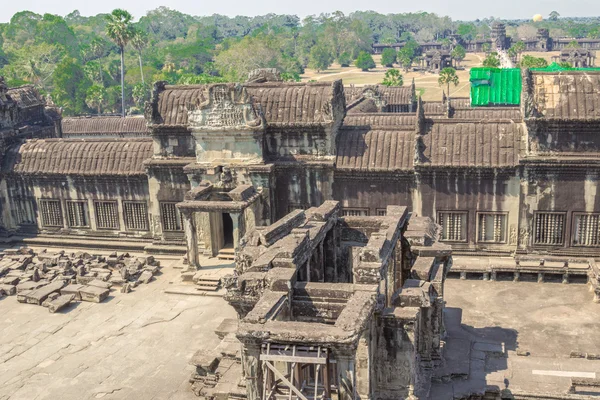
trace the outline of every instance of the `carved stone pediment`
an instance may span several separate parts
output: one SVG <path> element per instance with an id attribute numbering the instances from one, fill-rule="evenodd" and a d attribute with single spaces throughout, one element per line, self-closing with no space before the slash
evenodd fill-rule
<path id="1" fill-rule="evenodd" d="M 261 114 L 254 106 L 252 99 L 248 94 L 245 88 L 238 84 L 217 84 L 208 86 L 206 90 L 205 101 L 187 105 L 188 113 L 188 126 L 194 130 L 217 130 L 221 131 L 252 130 L 261 130 L 264 126 L 264 122 Z"/>

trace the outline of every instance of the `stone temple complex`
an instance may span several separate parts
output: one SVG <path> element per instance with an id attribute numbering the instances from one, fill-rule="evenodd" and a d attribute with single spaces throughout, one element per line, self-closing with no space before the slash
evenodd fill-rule
<path id="1" fill-rule="evenodd" d="M 450 376 L 439 372 L 450 365 L 445 358 L 444 288 L 447 277 L 523 280 L 587 281 L 593 293 L 589 298 L 600 302 L 600 270 L 592 259 L 600 256 L 600 137 L 600 70 L 523 71 L 520 105 L 472 107 L 469 98 L 444 98 L 437 102 L 422 102 L 413 87 L 346 86 L 340 81 L 321 83 L 283 83 L 275 70 L 255 71 L 247 83 L 198 85 L 156 83 L 143 117 L 61 117 L 60 111 L 28 86 L 10 89 L 0 79 L 0 208 L 2 241 L 7 244 L 69 245 L 186 255 L 188 275 L 201 268 L 201 256 L 235 260 L 235 273 L 223 280 L 227 300 L 239 315 L 236 329 L 225 336 L 218 354 L 196 354 L 192 390 L 205 398 L 258 399 L 427 399 Z M 504 399 L 499 392 L 478 392 L 458 399 Z"/>

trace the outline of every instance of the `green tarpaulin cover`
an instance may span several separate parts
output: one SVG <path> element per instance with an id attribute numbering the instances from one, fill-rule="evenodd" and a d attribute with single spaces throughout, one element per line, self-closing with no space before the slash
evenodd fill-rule
<path id="1" fill-rule="evenodd" d="M 493 68 L 487 68 L 472 68 L 470 72 L 471 94 L 471 106 L 478 106 L 509 105 L 519 105 L 520 101 L 522 84 L 521 79 L 521 73 L 520 69 L 514 68 L 509 69 Z"/>

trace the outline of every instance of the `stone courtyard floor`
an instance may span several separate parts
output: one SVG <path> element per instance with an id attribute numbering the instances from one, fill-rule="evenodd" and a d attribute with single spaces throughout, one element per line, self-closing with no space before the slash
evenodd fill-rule
<path id="1" fill-rule="evenodd" d="M 587 285 L 578 284 L 484 281 L 448 279 L 445 288 L 446 311 L 445 320 L 448 334 L 446 354 L 453 365 L 448 367 L 447 376 L 453 371 L 469 374 L 468 380 L 455 379 L 450 382 L 435 385 L 431 398 L 438 400 L 448 399 L 463 393 L 487 387 L 507 388 L 514 394 L 542 393 L 556 395 L 566 395 L 573 377 L 600 379 L 600 360 L 569 357 L 572 351 L 600 356 L 600 305 L 593 302 Z M 517 351 L 530 354 L 527 356 L 517 355 Z M 573 398 L 590 398 L 586 396 Z"/>
<path id="2" fill-rule="evenodd" d="M 201 348 L 214 348 L 220 341 L 213 331 L 224 318 L 235 318 L 235 311 L 220 297 L 168 294 L 163 291 L 180 281 L 180 258 L 156 257 L 161 261 L 162 273 L 150 284 L 137 286 L 132 293 L 124 294 L 117 289 L 112 291 L 110 297 L 101 304 L 78 302 L 61 312 L 50 314 L 46 308 L 17 302 L 16 296 L 0 298 L 0 400 L 82 399 L 197 399 L 190 390 L 188 380 L 193 369 L 188 363 L 194 353 Z"/>

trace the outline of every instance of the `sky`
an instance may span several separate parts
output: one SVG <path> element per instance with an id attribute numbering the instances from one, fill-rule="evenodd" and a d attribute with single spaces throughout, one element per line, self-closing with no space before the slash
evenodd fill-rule
<path id="1" fill-rule="evenodd" d="M 504 19 L 527 19 L 538 13 L 545 17 L 552 11 L 558 11 L 562 16 L 579 17 L 600 15 L 600 0 L 440 0 L 422 0 L 418 1 L 396 0 L 381 0 L 377 2 L 361 0 L 285 0 L 223 0 L 219 1 L 193 0 L 107 0 L 100 1 L 46 0 L 24 0 L 18 1 L 0 0 L 0 22 L 8 22 L 14 13 L 27 10 L 42 14 L 47 12 L 64 16 L 77 8 L 85 16 L 108 13 L 115 8 L 124 8 L 138 18 L 150 10 L 164 6 L 192 15 L 211 15 L 216 13 L 230 16 L 241 15 L 252 16 L 270 13 L 283 14 L 295 14 L 301 17 L 339 10 L 345 13 L 368 9 L 382 13 L 400 13 L 422 11 L 433 12 L 441 16 L 447 15 L 456 20 L 471 20 L 493 16 Z"/>

